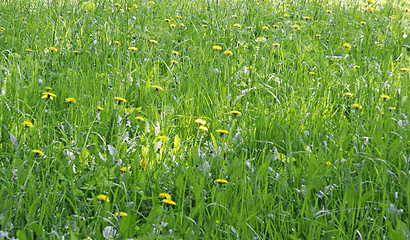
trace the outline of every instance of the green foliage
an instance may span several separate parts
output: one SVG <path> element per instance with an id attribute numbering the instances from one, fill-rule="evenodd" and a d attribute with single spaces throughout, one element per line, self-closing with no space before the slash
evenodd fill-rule
<path id="1" fill-rule="evenodd" d="M 326 1 L 162 1 L 119 1 L 3 1 L 0 5 L 0 194 L 0 238 L 37 239 L 187 239 L 198 238 L 211 239 L 404 239 L 409 238 L 409 113 L 408 93 L 410 68 L 409 45 L 410 7 L 401 1 L 383 3 L 375 1 L 334 3 Z"/>

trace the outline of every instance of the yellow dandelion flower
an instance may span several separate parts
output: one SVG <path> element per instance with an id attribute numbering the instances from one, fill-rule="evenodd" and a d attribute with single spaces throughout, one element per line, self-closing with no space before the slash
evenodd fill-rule
<path id="1" fill-rule="evenodd" d="M 312 19 L 308 16 L 304 16 L 303 19 L 305 20 L 309 20 Z"/>
<path id="2" fill-rule="evenodd" d="M 374 2 L 374 0 L 368 0 L 368 3 L 373 4 Z"/>
<path id="3" fill-rule="evenodd" d="M 326 163 L 325 164 L 329 166 L 332 164 L 330 161 L 326 161 Z"/>
<path id="4" fill-rule="evenodd" d="M 170 24 L 171 29 L 172 28 L 175 28 L 176 26 L 176 24 Z"/>
<path id="5" fill-rule="evenodd" d="M 150 87 L 154 89 L 157 91 L 162 91 L 165 89 L 160 86 L 156 85 L 153 86 Z"/>
<path id="6" fill-rule="evenodd" d="M 155 44 L 159 43 L 155 40 L 150 40 L 149 39 L 150 43 Z"/>
<path id="7" fill-rule="evenodd" d="M 222 49 L 222 47 L 218 46 L 213 46 L 213 48 L 212 49 L 217 51 L 221 51 Z"/>
<path id="8" fill-rule="evenodd" d="M 288 163 L 288 164 L 292 162 L 295 162 L 296 161 L 294 157 L 288 157 L 285 155 L 281 153 L 278 153 L 278 160 L 280 160 L 284 163 Z"/>
<path id="9" fill-rule="evenodd" d="M 148 161 L 146 160 L 141 160 L 140 162 L 140 166 L 143 170 L 147 170 L 146 169 L 148 166 Z"/>
<path id="10" fill-rule="evenodd" d="M 223 53 L 228 56 L 232 56 L 233 54 L 233 52 L 229 50 L 227 50 Z"/>
<path id="11" fill-rule="evenodd" d="M 32 122 L 27 120 L 28 121 L 24 121 L 23 124 L 24 126 L 28 128 L 32 128 L 34 125 Z"/>
<path id="12" fill-rule="evenodd" d="M 64 101 L 67 103 L 76 103 L 76 99 L 72 98 L 68 98 Z"/>
<path id="13" fill-rule="evenodd" d="M 388 109 L 392 111 L 397 109 L 394 107 L 389 107 Z"/>
<path id="14" fill-rule="evenodd" d="M 280 27 L 279 26 L 275 24 L 276 25 L 271 26 L 276 29 Z"/>
<path id="15" fill-rule="evenodd" d="M 381 98 L 384 100 L 388 100 L 391 98 L 387 95 L 383 94 L 382 96 L 381 94 Z"/>
<path id="16" fill-rule="evenodd" d="M 357 65 L 354 65 L 353 68 L 355 69 L 359 69 L 361 67 Z"/>
<path id="17" fill-rule="evenodd" d="M 278 43 L 274 43 L 273 46 L 275 47 L 279 47 L 281 45 Z"/>
<path id="18" fill-rule="evenodd" d="M 152 1 L 149 1 L 149 4 L 153 4 L 152 5 L 156 3 Z"/>
<path id="19" fill-rule="evenodd" d="M 176 60 L 171 60 L 171 65 L 174 65 L 178 63 Z"/>
<path id="20" fill-rule="evenodd" d="M 409 8 L 405 8 L 404 10 L 405 12 L 409 12 L 410 10 Z"/>
<path id="21" fill-rule="evenodd" d="M 114 97 L 114 99 L 118 101 L 118 104 L 121 104 L 122 102 L 126 103 L 128 101 L 126 99 L 119 97 Z"/>
<path id="22" fill-rule="evenodd" d="M 4 27 L 0 27 L 0 32 L 6 31 L 5 30 L 5 28 Z"/>
<path id="23" fill-rule="evenodd" d="M 142 117 L 140 116 L 139 116 L 138 116 L 134 119 L 139 121 L 142 122 L 146 120 Z"/>
<path id="24" fill-rule="evenodd" d="M 179 55 L 179 52 L 174 50 L 173 52 L 172 50 L 172 54 L 175 55 Z"/>
<path id="25" fill-rule="evenodd" d="M 136 47 L 129 47 L 128 50 L 134 51 L 134 52 L 138 50 Z"/>
<path id="26" fill-rule="evenodd" d="M 326 13 L 332 13 L 332 10 L 326 10 Z"/>
<path id="27" fill-rule="evenodd" d="M 50 92 L 45 92 L 41 94 L 43 95 L 42 98 L 44 99 L 48 99 L 53 100 L 56 95 Z"/>
<path id="28" fill-rule="evenodd" d="M 241 25 L 239 23 L 235 23 L 233 26 L 237 28 L 241 28 Z"/>
<path id="29" fill-rule="evenodd" d="M 364 21 L 361 21 L 360 23 L 361 25 L 365 25 L 368 24 Z"/>
<path id="30" fill-rule="evenodd" d="M 227 183 L 229 182 L 225 179 L 216 179 L 215 182 L 223 184 L 226 183 Z"/>
<path id="31" fill-rule="evenodd" d="M 176 203 L 172 200 L 168 199 L 164 199 L 161 201 L 169 205 L 176 205 Z"/>
<path id="32" fill-rule="evenodd" d="M 197 123 L 201 125 L 206 125 L 206 120 L 201 119 L 197 119 L 196 118 L 195 123 Z"/>
<path id="33" fill-rule="evenodd" d="M 73 51 L 75 54 L 81 54 L 81 52 L 77 50 Z"/>
<path id="34" fill-rule="evenodd" d="M 402 71 L 409 71 L 409 68 L 404 67 L 399 69 Z"/>
<path id="35" fill-rule="evenodd" d="M 134 7 L 132 8 L 138 8 L 138 5 L 136 4 L 131 5 Z"/>
<path id="36" fill-rule="evenodd" d="M 218 129 L 215 131 L 221 134 L 221 135 L 225 134 L 229 134 L 230 133 L 226 130 L 222 129 Z"/>
<path id="37" fill-rule="evenodd" d="M 209 131 L 208 130 L 208 128 L 202 125 L 198 127 L 200 128 L 199 129 L 205 132 Z"/>
<path id="38" fill-rule="evenodd" d="M 309 75 L 316 75 L 316 73 L 314 72 L 309 72 Z"/>
<path id="39" fill-rule="evenodd" d="M 316 34 L 315 36 L 319 38 L 323 37 L 322 36 L 321 34 Z"/>
<path id="40" fill-rule="evenodd" d="M 208 26 L 209 25 L 203 24 L 202 27 L 207 28 Z"/>
<path id="41" fill-rule="evenodd" d="M 121 6 L 119 3 L 115 3 L 114 6 L 119 7 Z"/>
<path id="42" fill-rule="evenodd" d="M 33 50 L 28 48 L 24 50 L 28 51 L 26 52 L 33 52 Z"/>
<path id="43" fill-rule="evenodd" d="M 234 116 L 234 117 L 238 117 L 242 115 L 242 113 L 238 111 L 234 110 L 232 111 L 231 111 L 227 114 Z"/>
<path id="44" fill-rule="evenodd" d="M 55 47 L 49 47 L 49 50 L 52 52 L 56 52 L 57 50 L 57 48 Z"/>
<path id="45" fill-rule="evenodd" d="M 351 44 L 347 43 L 345 43 L 344 42 L 343 47 L 349 51 L 353 48 L 352 47 Z"/>
<path id="46" fill-rule="evenodd" d="M 114 41 L 115 44 L 120 45 L 122 44 L 118 41 Z"/>
<path id="47" fill-rule="evenodd" d="M 353 94 L 349 92 L 344 93 L 344 95 L 348 97 L 349 97 L 349 98 L 353 96 Z"/>
<path id="48" fill-rule="evenodd" d="M 360 104 L 356 103 L 352 105 L 353 108 L 358 109 L 362 109 L 363 108 Z"/>
<path id="49" fill-rule="evenodd" d="M 123 217 L 128 216 L 128 214 L 124 212 L 117 212 L 116 211 L 115 216 L 118 216 Z"/>
<path id="50" fill-rule="evenodd" d="M 164 19 L 165 22 L 170 22 L 172 20 L 168 19 Z"/>
<path id="51" fill-rule="evenodd" d="M 231 16 L 234 18 L 238 18 L 239 17 L 235 14 Z"/>
<path id="52" fill-rule="evenodd" d="M 34 153 L 35 155 L 44 156 L 44 152 L 42 150 L 38 149 L 34 149 L 33 148 L 32 153 Z"/>
<path id="53" fill-rule="evenodd" d="M 167 199 L 171 200 L 172 199 L 170 194 L 166 193 L 160 193 L 159 196 L 159 198 L 163 199 Z"/>
<path id="54" fill-rule="evenodd" d="M 51 91 L 53 89 L 50 87 L 45 87 L 46 91 Z"/>
<path id="55" fill-rule="evenodd" d="M 180 19 L 184 18 L 182 16 L 178 15 L 176 15 L 176 18 Z"/>
<path id="56" fill-rule="evenodd" d="M 284 14 L 284 15 L 282 16 L 286 18 L 290 16 L 288 14 Z"/>
<path id="57" fill-rule="evenodd" d="M 270 28 L 268 26 L 264 26 L 263 25 L 262 30 L 268 30 Z"/>
<path id="58" fill-rule="evenodd" d="M 119 169 L 124 172 L 129 172 L 130 171 L 130 167 L 123 167 Z"/>
<path id="59" fill-rule="evenodd" d="M 99 106 L 97 107 L 98 111 L 104 111 L 104 108 L 103 108 Z"/>
<path id="60" fill-rule="evenodd" d="M 180 28 L 182 28 L 186 25 L 183 23 L 181 23 L 179 24 Z"/>
<path id="61" fill-rule="evenodd" d="M 101 194 L 97 196 L 97 199 L 108 202 L 110 202 L 110 198 L 106 195 L 105 194 Z"/>
<path id="62" fill-rule="evenodd" d="M 302 28 L 297 24 L 295 24 L 290 28 L 295 30 L 299 30 Z"/>
<path id="63" fill-rule="evenodd" d="M 253 30 L 255 28 L 252 26 L 248 26 L 247 29 Z"/>

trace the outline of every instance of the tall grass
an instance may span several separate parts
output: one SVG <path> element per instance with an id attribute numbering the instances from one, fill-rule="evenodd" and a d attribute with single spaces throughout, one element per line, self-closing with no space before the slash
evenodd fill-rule
<path id="1" fill-rule="evenodd" d="M 410 57 L 409 5 L 401 1 L 384 3 L 379 2 L 273 1 L 159 1 L 3 1 L 0 5 L 0 197 L 0 238 L 39 239 L 156 239 L 160 238 L 275 239 L 410 239 L 408 208 L 410 203 L 409 172 L 409 107 L 408 96 Z M 171 194 L 167 199 L 161 193 Z"/>

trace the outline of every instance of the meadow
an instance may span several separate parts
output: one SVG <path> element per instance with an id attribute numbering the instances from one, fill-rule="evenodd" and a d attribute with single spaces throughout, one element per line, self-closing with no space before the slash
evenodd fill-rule
<path id="1" fill-rule="evenodd" d="M 144 1 L 140 0 L 88 1 L 3 1 L 0 8 L 0 239 L 335 239 L 410 239 L 410 140 L 409 132 L 410 4 L 405 1 L 282 1 L 242 0 Z"/>

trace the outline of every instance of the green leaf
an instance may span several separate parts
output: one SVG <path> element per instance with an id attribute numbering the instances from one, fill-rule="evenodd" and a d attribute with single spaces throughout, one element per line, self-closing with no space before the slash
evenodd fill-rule
<path id="1" fill-rule="evenodd" d="M 128 216 L 122 217 L 120 220 L 120 231 L 124 238 L 125 237 L 131 237 L 133 233 L 130 231 L 134 229 L 136 218 L 137 217 L 132 216 L 131 212 L 130 214 L 129 212 Z"/>
<path id="2" fill-rule="evenodd" d="M 410 239 L 410 232 L 406 224 L 403 222 L 399 220 L 398 220 L 395 228 L 393 230 L 392 222 L 390 221 L 388 221 L 387 226 L 387 230 L 389 239 L 395 240 L 399 240 Z"/>
<path id="3" fill-rule="evenodd" d="M 32 223 L 27 227 L 31 230 L 34 231 L 37 236 L 37 238 L 41 238 L 44 237 L 44 230 L 43 228 L 39 223 L 35 222 L 33 223 Z"/>
<path id="4" fill-rule="evenodd" d="M 215 151 L 217 148 L 217 142 L 215 138 L 211 132 L 210 134 L 211 138 Z"/>
<path id="5" fill-rule="evenodd" d="M 90 154 L 88 150 L 86 149 L 81 149 L 79 157 L 80 164 L 81 162 L 84 165 L 88 166 L 89 164 L 89 160 Z"/>
<path id="6" fill-rule="evenodd" d="M 118 154 L 120 158 L 124 158 L 126 156 L 127 150 L 127 143 L 123 142 L 121 142 L 120 146 L 116 149 L 118 149 Z"/>
<path id="7" fill-rule="evenodd" d="M 29 229 L 20 229 L 22 230 L 17 230 L 16 235 L 19 240 L 32 240 L 33 238 L 33 234 L 31 230 Z"/>
<path id="8" fill-rule="evenodd" d="M 34 200 L 34 201 L 31 205 L 28 212 L 27 217 L 28 222 L 32 222 L 38 219 L 38 216 L 35 216 L 38 209 L 41 203 L 41 196 Z"/>

